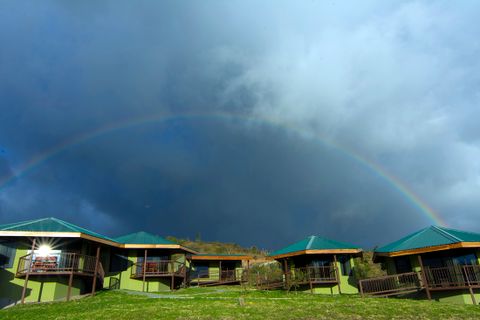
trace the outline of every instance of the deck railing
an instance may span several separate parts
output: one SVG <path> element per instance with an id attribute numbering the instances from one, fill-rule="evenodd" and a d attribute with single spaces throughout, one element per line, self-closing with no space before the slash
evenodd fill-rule
<path id="1" fill-rule="evenodd" d="M 236 269 L 225 269 L 220 272 L 217 270 L 211 270 L 193 271 L 190 275 L 190 282 L 203 283 L 213 282 L 218 283 L 238 282 L 242 282 L 247 281 L 246 270 Z"/>
<path id="2" fill-rule="evenodd" d="M 398 295 L 421 290 L 422 289 L 434 290 L 438 291 L 465 288 L 480 287 L 480 265 L 455 265 L 447 267 L 424 267 L 425 283 L 422 280 L 422 272 L 413 272 L 398 274 L 375 278 L 359 280 L 359 290 L 362 295 L 374 295 L 379 296 Z"/>
<path id="3" fill-rule="evenodd" d="M 480 265 L 463 265 L 465 266 L 455 265 L 457 266 L 443 267 L 437 267 L 435 268 L 425 267 L 425 273 L 427 281 L 429 288 L 435 289 L 436 288 L 452 288 L 459 287 L 480 286 Z"/>
<path id="4" fill-rule="evenodd" d="M 416 291 L 422 288 L 421 278 L 419 273 L 415 272 L 406 273 L 398 274 L 375 278 L 360 280 L 359 283 L 359 290 L 362 295 L 369 295 L 386 296 L 394 294 L 398 294 L 412 292 Z"/>
<path id="5" fill-rule="evenodd" d="M 311 266 L 295 268 L 291 269 L 289 275 L 288 273 L 289 279 L 293 284 L 314 283 L 331 283 L 338 282 L 337 273 L 335 266 L 332 265 L 328 266 Z"/>
<path id="6" fill-rule="evenodd" d="M 134 264 L 131 269 L 131 277 L 143 277 L 145 267 L 145 276 L 169 276 L 173 275 L 182 276 L 185 274 L 185 264 L 181 262 L 172 260 L 163 260 L 159 261 L 153 261 L 139 262 Z"/>
<path id="7" fill-rule="evenodd" d="M 24 256 L 20 257 L 17 272 L 17 276 L 24 276 L 27 272 L 31 275 L 37 274 L 64 273 L 81 273 L 87 275 L 93 275 L 95 272 L 96 257 L 75 253 L 62 252 L 58 254 L 43 256 L 31 253 Z M 97 273 L 103 279 L 104 272 L 101 263 L 99 262 Z"/>
<path id="8" fill-rule="evenodd" d="M 270 274 L 263 274 L 257 273 L 253 284 L 259 289 L 269 290 L 279 288 L 291 289 L 293 287 L 308 284 L 312 285 L 315 284 L 334 284 L 339 282 L 338 271 L 333 264 L 328 266 L 312 266 L 292 268 L 286 273 Z"/>
<path id="9" fill-rule="evenodd" d="M 267 290 L 283 288 L 285 287 L 284 274 L 277 272 L 271 273 L 273 272 L 260 272 L 258 271 L 254 273 L 250 273 L 249 280 L 249 284 L 253 285 L 259 290 Z"/>

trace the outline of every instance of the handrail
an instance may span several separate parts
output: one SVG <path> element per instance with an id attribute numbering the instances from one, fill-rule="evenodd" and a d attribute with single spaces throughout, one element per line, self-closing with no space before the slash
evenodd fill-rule
<path id="1" fill-rule="evenodd" d="M 148 260 L 145 262 L 140 262 L 134 263 L 131 269 L 131 276 L 136 277 L 143 276 L 145 267 L 145 276 L 164 275 L 184 275 L 186 272 L 185 264 L 177 260 L 171 260 L 149 261 Z"/>
<path id="2" fill-rule="evenodd" d="M 417 290 L 421 289 L 423 285 L 421 281 L 420 273 L 414 272 L 409 272 L 407 273 L 397 274 L 380 277 L 365 279 L 359 281 L 359 288 L 361 295 L 374 295 L 385 296 L 393 294 L 398 294 Z"/>
<path id="3" fill-rule="evenodd" d="M 209 281 L 212 280 L 220 282 L 242 281 L 246 281 L 245 270 L 239 269 L 225 269 L 220 272 L 217 270 L 211 270 L 197 271 L 193 271 L 190 276 L 191 281 L 195 280 L 204 279 Z"/>
<path id="4" fill-rule="evenodd" d="M 314 266 L 300 267 L 292 268 L 289 273 L 289 279 L 293 284 L 297 284 L 313 282 L 317 283 L 326 282 L 338 282 L 338 279 L 335 267 L 333 264 L 328 266 Z"/>
<path id="5" fill-rule="evenodd" d="M 94 275 L 95 271 L 95 265 L 96 257 L 92 256 L 75 253 L 65 252 L 43 256 L 34 253 L 30 253 L 19 258 L 19 263 L 17 269 L 17 275 L 25 275 L 27 272 L 31 274 L 54 273 L 61 273 L 70 272 L 81 273 L 89 275 Z M 99 264 L 99 268 L 103 273 L 103 268 L 100 262 Z"/>
<path id="6" fill-rule="evenodd" d="M 433 268 L 429 267 L 425 267 L 425 273 L 427 281 L 429 288 L 444 288 L 461 287 L 480 286 L 480 265 L 454 265 L 456 266 L 442 267 L 437 267 Z"/>
<path id="7" fill-rule="evenodd" d="M 425 283 L 422 281 L 421 272 L 413 272 L 397 274 L 374 278 L 359 280 L 359 290 L 362 295 L 377 295 L 382 296 L 404 294 L 402 293 L 417 291 L 426 288 L 430 290 L 448 290 L 458 288 L 463 288 L 480 287 L 480 265 L 455 265 L 446 267 L 432 267 L 424 266 Z"/>

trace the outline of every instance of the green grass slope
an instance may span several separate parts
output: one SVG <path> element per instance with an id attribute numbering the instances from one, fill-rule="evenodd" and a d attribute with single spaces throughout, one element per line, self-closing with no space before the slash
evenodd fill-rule
<path id="1" fill-rule="evenodd" d="M 425 301 L 373 298 L 361 298 L 357 296 L 327 296 L 299 293 L 243 291 L 237 287 L 236 289 L 228 288 L 192 288 L 180 290 L 173 293 L 163 293 L 147 295 L 122 291 L 112 291 L 100 292 L 96 297 L 89 297 L 75 301 L 19 306 L 0 311 L 0 319 L 129 319 L 265 319 L 404 319 L 480 319 L 480 307 L 470 305 L 458 305 Z"/>

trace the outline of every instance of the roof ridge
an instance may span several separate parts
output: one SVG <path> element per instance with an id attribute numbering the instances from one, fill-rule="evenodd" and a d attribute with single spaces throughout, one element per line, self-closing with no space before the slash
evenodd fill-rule
<path id="1" fill-rule="evenodd" d="M 415 232 L 409 236 L 404 237 L 406 238 L 408 238 L 403 241 L 403 242 L 412 240 L 413 239 L 418 237 L 425 232 L 430 229 L 430 227 L 426 227 L 422 229 L 416 232 Z"/>
<path id="2" fill-rule="evenodd" d="M 17 223 L 13 223 L 9 225 L 9 226 L 4 229 L 7 230 L 13 227 L 19 227 L 27 225 L 33 223 L 48 219 L 50 219 L 53 217 L 46 217 L 48 218 L 44 218 L 29 220 Z"/>
<path id="3" fill-rule="evenodd" d="M 479 235 L 480 233 L 475 232 L 471 231 L 461 230 L 454 228 L 442 227 L 438 226 L 436 227 L 447 232 L 446 230 L 458 232 L 471 234 L 474 235 Z"/>
<path id="4" fill-rule="evenodd" d="M 307 242 L 306 250 L 309 250 L 313 242 L 316 237 L 316 236 L 313 235 L 308 238 L 310 238 L 308 244 Z"/>
<path id="5" fill-rule="evenodd" d="M 106 236 L 97 232 L 84 228 L 63 220 L 54 217 L 50 218 L 58 223 L 59 223 L 68 228 L 74 232 L 82 233 L 91 235 L 91 236 L 103 238 L 110 241 L 117 242 L 116 240 L 108 236 Z"/>
<path id="6" fill-rule="evenodd" d="M 455 236 L 447 231 L 442 229 L 442 228 L 433 225 L 431 228 L 439 233 L 456 241 L 460 242 L 464 241 L 463 240 Z"/>
<path id="7" fill-rule="evenodd" d="M 78 232 L 78 230 L 74 230 L 74 228 L 72 228 L 72 224 L 69 223 L 65 221 L 52 217 L 53 220 L 74 231 L 74 232 Z M 81 227 L 76 226 L 77 228 L 81 228 Z M 85 230 L 87 229 L 82 228 Z"/>

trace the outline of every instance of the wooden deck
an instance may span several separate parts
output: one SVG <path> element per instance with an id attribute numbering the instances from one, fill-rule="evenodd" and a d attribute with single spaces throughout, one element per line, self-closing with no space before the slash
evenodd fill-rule
<path id="1" fill-rule="evenodd" d="M 277 275 L 257 274 L 255 285 L 259 290 L 269 290 L 280 289 L 282 288 L 288 290 L 301 286 L 308 285 L 313 293 L 314 285 L 333 285 L 340 284 L 338 271 L 333 264 L 329 266 L 309 266 L 289 269 L 286 273 Z"/>
<path id="2" fill-rule="evenodd" d="M 212 286 L 230 284 L 240 284 L 246 282 L 248 279 L 248 270 L 239 271 L 235 270 L 223 270 L 220 272 L 207 270 L 203 272 L 196 273 L 192 275 L 189 281 L 190 285 L 205 286 Z"/>
<path id="3" fill-rule="evenodd" d="M 37 276 L 68 275 L 72 274 L 82 276 L 93 277 L 95 274 L 103 279 L 104 273 L 101 263 L 98 266 L 96 271 L 96 257 L 74 253 L 61 253 L 54 255 L 43 257 L 30 254 L 20 257 L 18 266 L 17 268 L 16 277 L 21 278 L 26 277 L 27 273 L 31 277 Z"/>
<path id="4" fill-rule="evenodd" d="M 435 291 L 443 291 L 467 289 L 470 293 L 474 304 L 477 304 L 472 290 L 480 288 L 480 265 L 456 265 L 448 267 L 424 267 L 421 271 L 398 274 L 375 278 L 359 280 L 359 289 L 362 296 L 378 296 L 382 297 L 398 295 L 402 295 L 414 292 L 425 291 L 430 300 L 430 292 Z"/>
<path id="5" fill-rule="evenodd" d="M 68 277 L 67 302 L 71 297 L 71 289 L 73 285 L 73 277 L 78 276 L 87 277 L 92 279 L 92 289 L 91 294 L 94 295 L 97 285 L 103 286 L 103 282 L 105 274 L 103 267 L 100 261 L 100 247 L 98 247 L 96 256 L 90 256 L 76 253 L 66 252 L 42 255 L 31 253 L 24 256 L 20 257 L 16 275 L 17 278 L 24 278 L 24 284 L 22 292 L 21 303 L 25 303 L 25 297 L 29 279 L 31 277 L 60 276 Z M 32 252 L 34 251 L 36 239 L 33 240 L 32 247 Z"/>
<path id="6" fill-rule="evenodd" d="M 140 279 L 145 277 L 149 278 L 162 277 L 173 277 L 186 278 L 186 269 L 185 264 L 178 261 L 170 260 L 164 260 L 162 261 L 149 261 L 136 263 L 132 266 L 131 271 L 131 278 Z"/>

